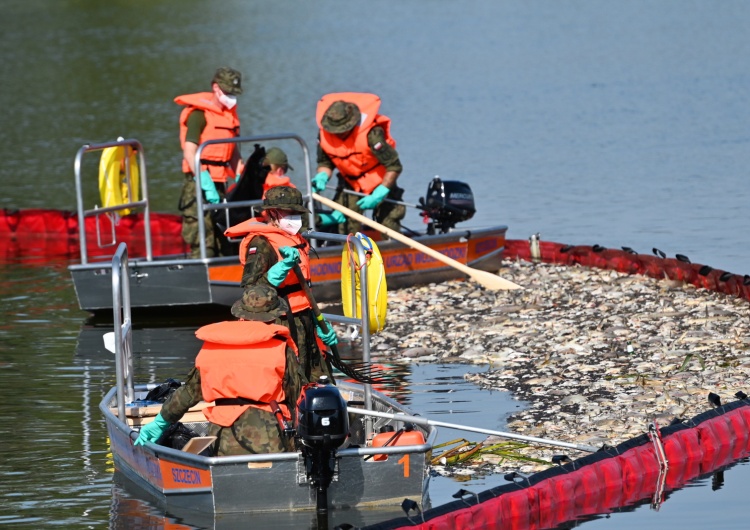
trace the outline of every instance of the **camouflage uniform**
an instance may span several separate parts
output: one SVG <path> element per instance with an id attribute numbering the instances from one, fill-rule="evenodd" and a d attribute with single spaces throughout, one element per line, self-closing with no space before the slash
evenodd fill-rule
<path id="1" fill-rule="evenodd" d="M 322 375 L 326 375 L 333 380 L 331 371 L 317 344 L 316 326 L 313 312 L 310 308 L 287 314 L 287 319 L 284 323 L 290 330 L 292 339 L 298 347 L 300 360 L 305 376 L 312 382 Z M 274 287 L 268 280 L 267 273 L 279 260 L 277 252 L 270 239 L 262 235 L 247 235 L 243 246 L 247 240 L 245 260 L 241 282 L 243 288 L 248 289 L 254 286 Z M 264 211 L 279 210 L 302 215 L 304 228 L 309 211 L 305 208 L 301 193 L 294 187 L 279 186 L 268 189 L 261 207 Z M 296 245 L 300 252 L 307 252 L 309 247 L 301 248 Z M 303 241 L 296 236 L 295 240 Z M 284 297 L 287 302 L 289 297 Z"/>
<path id="2" fill-rule="evenodd" d="M 210 424 L 207 436 L 217 436 L 216 456 L 241 455 L 251 453 L 291 452 L 295 450 L 293 440 L 283 437 L 274 414 L 250 406 L 235 422 L 232 426 L 225 428 L 215 424 Z M 161 410 L 161 415 L 167 422 L 175 423 L 192 407 L 202 400 L 200 371 L 194 367 L 188 375 L 187 381 L 168 398 Z M 287 369 L 284 382 L 284 390 L 287 397 L 285 401 L 290 410 L 294 412 L 301 388 L 307 381 L 302 373 L 295 354 L 291 349 L 287 348 Z"/>
<path id="3" fill-rule="evenodd" d="M 311 308 L 294 314 L 292 319 L 283 319 L 281 324 L 290 328 L 293 339 L 299 350 L 299 360 L 306 378 L 311 381 L 316 381 L 322 375 L 326 375 L 333 379 L 331 372 L 317 345 L 315 329 L 314 316 Z M 248 244 L 248 251 L 240 285 L 244 288 L 255 285 L 265 285 L 273 288 L 267 279 L 266 274 L 271 267 L 278 262 L 278 255 L 268 239 L 262 236 L 255 236 Z"/>
<path id="4" fill-rule="evenodd" d="M 191 248 L 190 258 L 200 258 L 200 247 L 198 223 L 198 211 L 196 199 L 196 183 L 192 174 L 185 174 L 185 179 L 181 193 L 179 205 L 178 207 L 182 215 L 182 235 L 183 239 Z M 204 215 L 205 230 L 206 252 L 206 257 L 215 257 L 219 255 L 220 242 L 216 235 L 214 224 L 209 211 Z M 224 197 L 223 185 L 217 183 L 216 188 L 222 201 Z"/>
<path id="5" fill-rule="evenodd" d="M 200 258 L 200 247 L 198 223 L 198 210 L 196 200 L 196 182 L 192 173 L 184 173 L 185 179 L 182 189 L 178 206 L 182 216 L 182 238 L 191 248 L 190 258 Z M 215 73 L 212 83 L 217 83 L 226 94 L 238 95 L 242 93 L 240 73 L 228 67 L 220 67 Z M 207 124 L 204 111 L 199 109 L 194 109 L 187 118 L 187 131 L 185 140 L 200 146 L 200 138 Z M 205 225 L 206 257 L 214 257 L 220 255 L 221 245 L 220 235 L 216 231 L 210 212 L 206 212 L 204 220 Z M 220 200 L 224 199 L 226 190 L 224 183 L 215 183 Z M 239 157 L 238 147 L 236 152 Z"/>
<path id="6" fill-rule="evenodd" d="M 368 142 L 373 154 L 386 169 L 400 174 L 403 170 L 397 150 L 386 142 L 384 130 L 378 126 L 374 126 L 368 134 Z M 406 216 L 406 209 L 404 205 L 390 203 L 383 201 L 373 211 L 373 218 L 378 222 L 395 231 L 400 232 L 400 221 Z M 356 204 L 361 196 L 345 193 L 345 189 L 352 189 L 343 177 L 339 175 L 337 189 L 334 197 L 334 201 L 358 213 L 363 212 Z M 347 218 L 346 222 L 338 225 L 339 233 L 344 234 L 354 233 L 362 231 L 362 224 L 357 221 Z M 317 167 L 326 167 L 332 170 L 336 169 L 332 161 L 318 143 L 317 154 Z M 402 200 L 404 190 L 395 185 L 386 198 L 398 201 Z M 379 150 L 373 147 L 380 143 Z"/>
<path id="7" fill-rule="evenodd" d="M 295 451 L 293 440 L 283 437 L 275 416 L 271 413 L 251 406 L 229 427 L 224 427 L 211 423 L 207 435 L 217 436 L 216 455 L 220 456 Z M 232 308 L 232 313 L 239 318 L 282 324 L 278 317 L 288 311 L 288 306 L 278 298 L 272 287 L 260 287 L 245 291 L 242 299 L 237 301 Z M 176 423 L 191 407 L 204 400 L 202 392 L 200 371 L 194 367 L 189 374 L 186 383 L 179 388 L 165 401 L 160 413 L 163 419 L 170 423 Z M 285 395 L 285 403 L 294 417 L 296 403 L 302 387 L 309 381 L 304 375 L 296 353 L 288 346 L 286 352 L 286 369 L 282 383 Z"/>

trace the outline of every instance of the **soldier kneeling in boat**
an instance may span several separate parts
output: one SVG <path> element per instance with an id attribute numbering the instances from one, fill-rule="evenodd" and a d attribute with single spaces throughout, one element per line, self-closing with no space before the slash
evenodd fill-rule
<path id="1" fill-rule="evenodd" d="M 232 314 L 240 320 L 211 324 L 198 329 L 195 336 L 205 341 L 186 382 L 168 398 L 153 422 L 142 427 L 135 444 L 156 443 L 169 426 L 177 422 L 192 407 L 203 401 L 215 403 L 202 411 L 210 424 L 207 436 L 217 436 L 214 454 L 220 456 L 294 451 L 293 441 L 282 433 L 277 416 L 280 412 L 288 424 L 293 424 L 293 415 L 302 386 L 308 382 L 299 364 L 297 350 L 287 327 L 280 325 L 280 320 L 288 310 L 286 303 L 269 286 L 254 286 L 245 290 L 242 298 L 233 305 Z"/>

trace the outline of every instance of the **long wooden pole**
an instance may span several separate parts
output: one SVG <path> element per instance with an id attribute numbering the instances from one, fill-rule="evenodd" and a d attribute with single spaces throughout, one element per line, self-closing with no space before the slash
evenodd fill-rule
<path id="1" fill-rule="evenodd" d="M 485 287 L 492 290 L 500 290 L 523 289 L 520 285 L 491 273 L 472 268 L 438 252 L 379 223 L 316 193 L 312 193 L 312 198 L 326 206 L 339 211 L 349 217 L 375 229 L 391 238 L 432 257 L 462 272 Z"/>

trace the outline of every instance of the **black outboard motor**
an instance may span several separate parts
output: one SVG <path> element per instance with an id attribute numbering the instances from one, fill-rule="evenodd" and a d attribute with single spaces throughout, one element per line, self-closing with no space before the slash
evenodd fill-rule
<path id="1" fill-rule="evenodd" d="M 447 233 L 455 227 L 456 223 L 471 219 L 476 211 L 473 193 L 469 185 L 458 181 L 443 181 L 437 176 L 430 182 L 425 198 L 420 198 L 419 202 L 425 216 L 432 220 L 428 223 L 427 234 L 434 234 L 436 230 L 442 233 Z"/>
<path id="2" fill-rule="evenodd" d="M 349 423 L 346 403 L 339 392 L 326 376 L 321 376 L 317 384 L 305 385 L 297 403 L 296 428 L 297 436 L 301 444 L 308 480 L 317 490 L 317 501 L 316 508 L 319 515 L 327 515 L 328 504 L 327 489 L 337 472 L 336 450 L 345 442 L 349 434 Z"/>

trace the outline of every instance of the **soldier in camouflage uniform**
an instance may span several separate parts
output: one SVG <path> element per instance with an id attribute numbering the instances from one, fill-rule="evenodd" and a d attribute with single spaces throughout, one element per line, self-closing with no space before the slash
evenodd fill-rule
<path id="1" fill-rule="evenodd" d="M 228 67 L 218 68 L 211 82 L 212 91 L 175 97 L 175 102 L 185 107 L 180 115 L 180 137 L 183 153 L 182 169 L 185 177 L 178 207 L 183 216 L 182 237 L 190 247 L 192 258 L 200 257 L 200 236 L 198 228 L 198 210 L 196 200 L 196 178 L 201 186 L 204 202 L 216 203 L 220 202 L 242 172 L 243 166 L 238 144 L 213 144 L 205 147 L 202 152 L 200 168 L 194 168 L 194 158 L 199 145 L 209 140 L 224 140 L 237 137 L 240 133 L 240 124 L 236 108 L 236 96 L 242 94 L 241 72 Z M 207 257 L 219 256 L 220 251 L 220 234 L 216 233 L 211 215 L 207 212 L 204 217 L 205 227 L 205 240 Z"/>
<path id="2" fill-rule="evenodd" d="M 217 456 L 286 452 L 295 450 L 293 440 L 282 435 L 274 414 L 251 405 L 227 428 L 211 422 L 207 435 L 218 437 L 214 448 Z M 184 385 L 177 389 L 165 402 L 160 413 L 153 422 L 143 427 L 135 444 L 140 445 L 147 441 L 156 442 L 169 425 L 175 423 L 192 407 L 204 400 L 204 394 L 208 389 L 203 388 L 200 368 L 196 367 L 191 370 Z M 248 320 L 280 325 L 281 319 L 288 309 L 285 302 L 277 296 L 275 290 L 270 287 L 256 286 L 245 291 L 242 298 L 233 305 L 232 314 L 242 320 Z M 303 373 L 295 350 L 290 346 L 288 341 L 286 349 L 286 366 L 282 383 L 285 397 L 283 403 L 293 416 L 301 388 L 308 382 Z M 218 409 L 224 405 L 233 406 L 245 403 L 240 396 L 234 399 L 216 400 Z M 237 377 L 251 377 L 251 374 L 242 373 Z M 198 366 L 203 350 L 196 360 Z M 225 396 L 228 391 L 221 391 Z"/>
<path id="3" fill-rule="evenodd" d="M 322 374 L 333 380 L 331 370 L 316 340 L 317 333 L 324 343 L 330 345 L 338 342 L 333 327 L 329 325 L 329 335 L 324 337 L 316 323 L 311 306 L 303 292 L 295 273 L 284 266 L 287 260 L 295 260 L 309 282 L 309 244 L 299 233 L 283 228 L 285 219 L 303 217 L 297 220 L 303 227 L 309 211 L 304 207 L 301 191 L 289 186 L 279 186 L 268 189 L 262 207 L 263 215 L 243 222 L 228 229 L 225 233 L 228 237 L 244 237 L 240 247 L 240 259 L 244 266 L 241 282 L 243 288 L 258 285 L 275 287 L 282 298 L 286 300 L 292 310 L 284 322 L 290 329 L 292 337 L 298 348 L 300 361 L 306 377 L 311 381 L 316 381 Z M 285 269 L 282 276 L 273 273 L 280 268 Z M 282 253 L 288 253 L 295 257 L 286 258 Z"/>
<path id="4" fill-rule="evenodd" d="M 373 94 L 342 93 L 325 95 L 318 104 L 318 122 L 320 127 L 317 152 L 317 174 L 312 178 L 313 191 L 321 193 L 334 170 L 338 170 L 338 181 L 334 201 L 358 213 L 372 208 L 374 220 L 395 231 L 401 232 L 400 222 L 406 215 L 405 205 L 382 201 L 386 198 L 396 201 L 402 200 L 404 190 L 397 186 L 396 182 L 403 169 L 395 144 L 390 134 L 390 119 L 377 113 L 381 100 Z M 320 226 L 338 224 L 338 233 L 345 234 L 360 232 L 363 226 L 357 221 L 345 218 L 340 212 L 335 211 L 330 214 L 323 212 L 317 220 Z M 365 197 L 348 193 L 344 190 L 351 190 L 367 193 Z M 367 138 L 359 142 L 358 136 Z M 342 153 L 342 146 L 348 146 Z"/>

